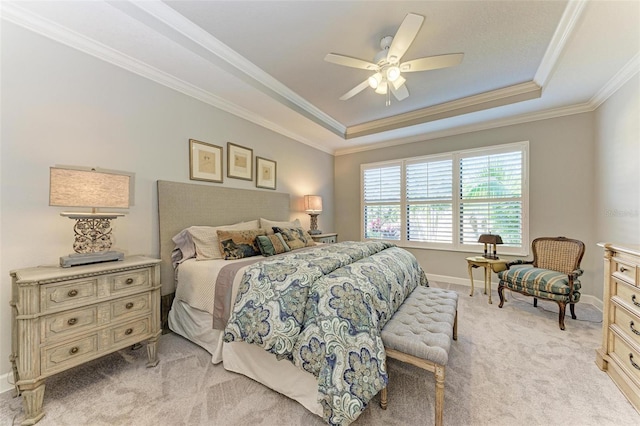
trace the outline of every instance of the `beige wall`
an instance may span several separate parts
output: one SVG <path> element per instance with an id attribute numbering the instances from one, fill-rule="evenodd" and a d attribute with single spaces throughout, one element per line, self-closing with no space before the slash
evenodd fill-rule
<path id="1" fill-rule="evenodd" d="M 159 255 L 156 187 L 157 179 L 189 182 L 188 138 L 192 138 L 223 146 L 226 154 L 226 141 L 252 148 L 255 155 L 277 160 L 277 191 L 291 193 L 293 217 L 299 217 L 305 226 L 309 226 L 309 215 L 299 211 L 302 195 L 310 193 L 323 195 L 325 211 L 318 217 L 320 229 L 333 230 L 333 156 L 291 140 L 148 80 L 3 21 L 2 26 L 2 113 L 0 177 L 0 391 L 9 387 L 3 374 L 9 372 L 10 334 L 10 270 L 43 264 L 57 264 L 59 257 L 72 251 L 73 221 L 58 214 L 65 209 L 48 206 L 48 168 L 55 164 L 89 166 L 136 172 L 135 204 L 126 216 L 114 221 L 115 246 L 129 254 Z M 255 183 L 225 177 L 223 186 L 255 189 Z"/>
<path id="2" fill-rule="evenodd" d="M 594 136 L 593 112 L 510 126 L 415 143 L 337 156 L 335 162 L 335 179 L 336 229 L 342 239 L 360 239 L 360 164 L 528 140 L 530 144 L 530 198 L 530 237 L 561 235 L 579 239 L 587 245 L 584 262 L 583 294 L 601 296 L 601 280 L 594 277 L 600 254 L 595 246 L 594 217 Z M 469 253 L 463 252 L 411 249 L 429 276 L 445 276 L 452 282 L 468 283 L 467 265 L 464 259 Z"/>

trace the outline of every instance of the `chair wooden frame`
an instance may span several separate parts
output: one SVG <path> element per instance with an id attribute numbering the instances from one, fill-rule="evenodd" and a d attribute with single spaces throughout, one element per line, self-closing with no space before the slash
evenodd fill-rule
<path id="1" fill-rule="evenodd" d="M 575 239 L 571 239 L 564 237 L 542 237 L 532 240 L 532 248 L 534 259 L 531 261 L 526 261 L 518 260 L 507 263 L 507 269 L 516 264 L 529 264 L 537 268 L 548 269 L 567 274 L 569 287 L 568 302 L 551 299 L 559 305 L 559 325 L 561 330 L 565 330 L 564 320 L 566 309 L 566 304 L 569 303 L 571 315 L 572 319 L 576 319 L 575 311 L 574 290 L 574 282 L 583 273 L 580 268 L 580 264 L 585 252 L 585 246 L 583 242 Z M 537 299 L 542 297 L 530 293 L 525 289 L 519 290 L 508 287 L 504 281 L 500 278 L 498 289 L 500 300 L 499 308 L 502 308 L 505 300 L 503 292 L 505 288 L 534 298 L 533 306 L 537 308 Z M 541 249 L 538 247 L 543 245 L 553 247 L 553 256 L 548 257 L 550 250 Z"/>

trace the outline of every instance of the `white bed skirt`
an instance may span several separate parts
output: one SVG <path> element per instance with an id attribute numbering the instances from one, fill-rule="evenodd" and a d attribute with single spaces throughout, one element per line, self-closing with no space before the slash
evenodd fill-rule
<path id="1" fill-rule="evenodd" d="M 298 402 L 311 412 L 319 416 L 323 413 L 322 407 L 317 400 L 317 378 L 311 374 L 300 369 L 287 360 L 278 360 L 275 355 L 268 352 L 258 346 L 241 342 L 223 343 L 223 332 L 212 329 L 213 320 L 211 314 L 191 307 L 185 303 L 175 299 L 168 316 L 169 326 L 171 330 L 202 347 L 212 355 L 212 363 L 216 364 L 222 362 L 226 370 L 242 374 Z"/>

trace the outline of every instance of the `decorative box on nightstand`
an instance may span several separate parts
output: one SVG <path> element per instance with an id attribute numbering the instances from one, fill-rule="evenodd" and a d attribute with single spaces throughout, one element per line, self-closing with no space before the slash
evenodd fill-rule
<path id="1" fill-rule="evenodd" d="M 321 234 L 311 235 L 312 239 L 316 242 L 321 243 L 336 243 L 338 234 L 336 233 L 323 233 L 325 234 Z"/>
<path id="2" fill-rule="evenodd" d="M 12 283 L 12 351 L 10 359 L 12 364 L 16 390 L 23 396 L 25 416 L 22 425 L 33 425 L 45 415 L 42 407 L 46 378 L 52 375 L 143 341 L 147 341 L 148 368 L 157 365 L 157 341 L 160 334 L 160 285 L 159 260 L 140 256 L 132 256 L 119 261 L 65 268 L 53 266 L 37 267 L 11 271 Z"/>

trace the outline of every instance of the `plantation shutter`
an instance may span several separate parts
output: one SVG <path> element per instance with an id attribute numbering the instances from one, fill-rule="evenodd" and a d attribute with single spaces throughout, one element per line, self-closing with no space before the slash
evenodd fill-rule
<path id="1" fill-rule="evenodd" d="M 521 246 L 523 242 L 523 150 L 475 156 L 463 156 L 460 160 L 459 174 L 460 178 L 459 228 L 461 244 L 477 243 L 479 235 L 487 233 L 500 234 L 505 245 Z"/>
<path id="2" fill-rule="evenodd" d="M 364 230 L 364 238 L 372 239 L 400 240 L 401 236 L 400 230 L 401 226 L 400 210 L 401 196 L 401 163 L 363 169 Z"/>

